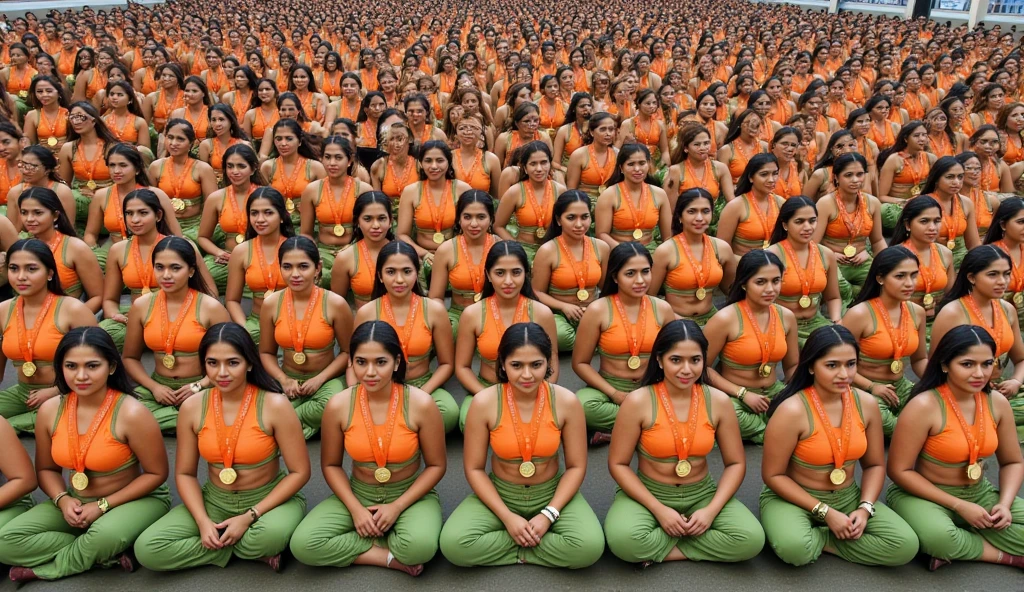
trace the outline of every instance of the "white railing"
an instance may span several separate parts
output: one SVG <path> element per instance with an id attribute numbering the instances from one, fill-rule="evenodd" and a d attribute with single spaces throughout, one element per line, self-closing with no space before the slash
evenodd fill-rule
<path id="1" fill-rule="evenodd" d="M 995 15 L 1024 15 L 1024 0 L 990 0 L 988 8 L 988 14 Z"/>
<path id="2" fill-rule="evenodd" d="M 971 4 L 970 0 L 931 0 L 931 9 L 954 12 L 968 12 Z"/>

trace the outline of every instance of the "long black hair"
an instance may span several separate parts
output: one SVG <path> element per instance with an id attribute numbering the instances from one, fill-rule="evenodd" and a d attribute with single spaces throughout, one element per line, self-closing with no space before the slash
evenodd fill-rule
<path id="1" fill-rule="evenodd" d="M 683 192 L 678 196 L 672 219 L 672 232 L 673 236 L 679 235 L 683 230 L 682 216 L 687 207 L 694 201 L 698 199 L 706 199 L 709 203 L 713 213 L 715 198 L 705 189 L 699 188 L 692 188 Z"/>
<path id="2" fill-rule="evenodd" d="M 619 289 L 616 276 L 632 257 L 641 257 L 645 259 L 649 267 L 653 267 L 653 259 L 649 251 L 640 243 L 636 241 L 629 241 L 619 243 L 610 253 L 604 280 L 600 292 L 603 297 L 608 297 L 618 293 Z"/>
<path id="3" fill-rule="evenodd" d="M 849 137 L 854 138 L 853 134 L 850 130 L 844 129 L 836 132 L 831 135 L 826 147 L 824 151 L 820 154 L 818 162 L 814 166 L 813 170 L 816 170 L 827 167 L 832 166 L 836 158 L 834 151 L 835 146 L 839 141 L 845 137 Z"/>
<path id="4" fill-rule="evenodd" d="M 637 143 L 627 143 L 620 148 L 616 159 L 615 170 L 607 183 L 609 187 L 624 181 L 625 176 L 622 172 L 622 168 L 629 159 L 634 155 L 638 153 L 642 153 L 650 165 L 651 161 L 651 155 L 649 150 L 645 145 Z M 652 164 L 649 168 L 647 176 L 644 181 L 645 184 L 661 187 L 661 183 L 654 177 L 652 172 L 654 168 Z"/>
<path id="5" fill-rule="evenodd" d="M 812 208 L 817 216 L 817 209 L 814 202 L 808 197 L 801 195 L 797 195 L 786 200 L 781 207 L 772 233 L 769 239 L 770 244 L 775 244 L 785 240 L 788 236 L 788 232 L 785 226 L 795 215 L 801 209 L 807 207 Z M 840 203 L 839 207 L 843 207 Z"/>
<path id="6" fill-rule="evenodd" d="M 940 341 L 932 347 L 927 366 L 920 380 L 911 390 L 910 397 L 929 391 L 945 384 L 948 379 L 943 366 L 949 365 L 953 359 L 964 354 L 972 347 L 982 345 L 990 348 L 995 359 L 997 348 L 994 340 L 985 328 L 973 325 L 959 325 L 946 332 Z"/>
<path id="7" fill-rule="evenodd" d="M 531 267 L 523 246 L 518 241 L 500 241 L 495 243 L 488 252 L 485 262 L 484 284 L 482 291 L 482 298 L 486 298 L 496 293 L 490 280 L 489 273 L 501 257 L 509 256 L 518 259 L 524 270 L 524 282 L 520 291 L 521 295 L 533 300 L 537 300 L 531 281 Z"/>
<path id="8" fill-rule="evenodd" d="M 906 149 L 909 138 L 916 130 L 917 128 L 925 126 L 925 122 L 918 120 L 913 120 L 902 127 L 898 135 L 896 136 L 894 145 L 888 149 L 880 151 L 876 163 L 878 169 L 881 170 L 885 162 L 891 155 L 900 153 Z M 886 125 L 890 124 L 887 120 Z"/>
<path id="9" fill-rule="evenodd" d="M 925 211 L 929 209 L 937 209 L 941 215 L 942 210 L 940 205 L 933 197 L 926 195 L 919 195 L 906 201 L 903 209 L 896 223 L 893 235 L 890 241 L 891 245 L 901 244 L 910 239 L 910 231 L 909 226 L 911 222 Z"/>
<path id="10" fill-rule="evenodd" d="M 563 228 L 559 221 L 560 218 L 573 203 L 582 203 L 587 207 L 589 216 L 590 198 L 586 193 L 579 190 L 574 189 L 563 192 L 555 201 L 552 211 L 552 218 L 548 230 L 541 243 L 554 240 L 563 234 Z"/>
<path id="11" fill-rule="evenodd" d="M 412 293 L 422 297 L 425 295 L 418 279 L 421 267 L 421 262 L 416 250 L 406 242 L 399 240 L 393 240 L 382 247 L 377 257 L 376 266 L 374 273 L 373 287 L 370 298 L 371 300 L 380 298 L 387 294 L 387 290 L 381 279 L 385 265 L 392 256 L 405 256 L 409 258 L 415 270 L 416 277 L 411 287 Z"/>
<path id="12" fill-rule="evenodd" d="M 126 195 L 121 205 L 122 209 L 122 216 L 127 217 L 127 211 L 128 203 L 133 200 L 141 201 L 144 205 L 154 212 L 157 219 L 156 224 L 156 228 L 157 232 L 166 236 L 172 234 L 166 218 L 166 213 L 162 206 L 158 196 L 150 189 L 143 188 L 133 190 Z M 133 234 L 128 229 L 129 235 Z"/>
<path id="13" fill-rule="evenodd" d="M 350 341 L 350 354 L 353 358 L 361 345 L 372 342 L 378 343 L 397 360 L 396 368 L 391 378 L 394 383 L 404 384 L 408 363 L 404 355 L 399 337 L 395 330 L 389 323 L 378 320 L 373 320 L 362 323 L 353 331 Z"/>
<path id="14" fill-rule="evenodd" d="M 1004 260 L 1012 271 L 1013 265 L 1010 256 L 1001 249 L 993 245 L 983 245 L 970 250 L 964 258 L 959 269 L 957 276 L 951 287 L 947 289 L 942 300 L 936 307 L 936 313 L 949 303 L 954 302 L 960 298 L 971 294 L 974 286 L 968 279 L 969 275 L 979 274 L 990 267 L 996 260 Z"/>
<path id="15" fill-rule="evenodd" d="M 43 265 L 51 275 L 47 281 L 47 290 L 52 293 L 59 296 L 66 295 L 61 286 L 56 262 L 53 253 L 45 242 L 35 238 L 18 239 L 8 250 L 6 256 L 6 265 L 9 266 L 13 255 L 20 251 L 24 251 L 28 252 L 37 258 Z"/>
<path id="16" fill-rule="evenodd" d="M 947 171 L 957 166 L 963 166 L 956 157 L 950 156 L 942 156 L 932 166 L 922 188 L 922 194 L 931 194 L 935 192 L 938 182 Z M 958 199 L 958 196 L 953 197 Z"/>
<path id="17" fill-rule="evenodd" d="M 117 391 L 133 396 L 136 386 L 127 374 L 122 363 L 121 356 L 109 333 L 103 329 L 95 326 L 85 326 L 71 329 L 61 339 L 54 353 L 55 385 L 60 393 L 64 395 L 70 394 L 73 390 L 68 383 L 64 375 L 63 367 L 65 359 L 71 349 L 82 346 L 90 347 L 106 360 L 111 368 L 111 372 L 107 378 L 107 386 Z"/>
<path id="18" fill-rule="evenodd" d="M 246 230 L 245 239 L 250 241 L 258 235 L 253 225 L 249 223 L 250 212 L 253 204 L 257 199 L 264 199 L 270 202 L 278 213 L 281 219 L 280 226 L 280 232 L 282 236 L 286 238 L 295 236 L 295 232 L 290 213 L 287 210 L 284 196 L 275 188 L 268 186 L 260 186 L 250 194 L 246 202 L 245 214 L 246 222 Z"/>
<path id="19" fill-rule="evenodd" d="M 52 189 L 41 187 L 30 187 L 21 193 L 18 198 L 18 207 L 20 209 L 26 200 L 31 199 L 36 200 L 44 209 L 49 210 L 54 213 L 54 227 L 56 231 L 68 236 L 77 237 L 77 232 L 70 221 L 58 196 Z"/>
<path id="20" fill-rule="evenodd" d="M 195 249 L 189 240 L 174 235 L 165 237 L 157 242 L 152 251 L 152 261 L 155 267 L 156 256 L 163 251 L 172 251 L 184 262 L 191 272 L 187 282 L 189 288 L 216 298 L 216 294 L 207 283 L 199 271 Z"/>
<path id="21" fill-rule="evenodd" d="M 461 218 L 462 214 L 467 207 L 475 203 L 481 204 L 485 209 L 490 219 L 490 223 L 486 232 L 491 233 L 495 217 L 494 201 L 489 194 L 480 190 L 472 189 L 464 192 L 459 198 L 456 203 L 456 219 L 453 236 L 457 236 L 464 233 L 461 227 Z"/>
<path id="22" fill-rule="evenodd" d="M 772 399 L 767 413 L 769 418 L 785 400 L 814 384 L 814 377 L 811 371 L 815 362 L 829 353 L 833 348 L 845 345 L 851 346 L 855 351 L 855 358 L 859 356 L 860 350 L 859 343 L 850 330 L 841 325 L 831 325 L 820 327 L 812 332 L 801 349 L 799 362 L 792 376 L 782 391 Z"/>
<path id="23" fill-rule="evenodd" d="M 774 163 L 778 168 L 778 160 L 776 156 L 770 153 L 760 153 L 753 156 L 748 162 L 736 185 L 735 195 L 740 196 L 752 191 L 753 187 L 753 176 L 770 163 Z"/>
<path id="24" fill-rule="evenodd" d="M 1024 198 L 1018 197 L 1010 197 L 1000 203 L 994 214 L 986 236 L 984 238 L 984 244 L 991 244 L 999 241 L 1003 239 L 1005 235 L 1005 230 L 1002 226 L 1020 213 L 1024 208 Z"/>
<path id="25" fill-rule="evenodd" d="M 281 384 L 267 372 L 260 358 L 260 354 L 249 332 L 242 326 L 233 322 L 225 322 L 216 324 L 209 328 L 201 340 L 198 352 L 200 361 L 206 374 L 206 357 L 210 347 L 218 343 L 225 343 L 233 347 L 250 367 L 246 374 L 246 382 L 264 391 L 279 393 L 283 392 Z"/>
<path id="26" fill-rule="evenodd" d="M 780 271 L 780 276 L 784 274 L 785 267 L 781 260 L 775 253 L 765 250 L 756 249 L 748 252 L 741 257 L 737 265 L 736 274 L 728 296 L 728 304 L 736 303 L 746 298 L 746 290 L 745 285 L 762 267 L 775 265 Z"/>
<path id="27" fill-rule="evenodd" d="M 880 296 L 882 291 L 882 280 L 887 276 L 902 262 L 908 260 L 913 260 L 916 264 L 921 265 L 918 257 L 906 247 L 898 244 L 884 249 L 874 256 L 863 286 L 859 293 L 850 305 L 851 308 L 858 304 L 869 301 Z"/>
<path id="28" fill-rule="evenodd" d="M 499 343 L 495 367 L 497 382 L 502 384 L 510 382 L 504 368 L 504 361 L 521 347 L 534 346 L 539 350 L 546 361 L 550 361 L 552 354 L 552 345 L 550 338 L 541 326 L 533 322 L 514 323 L 505 330 Z M 549 362 L 544 379 L 550 377 L 553 372 L 553 368 Z"/>
<path id="29" fill-rule="evenodd" d="M 373 204 L 377 204 L 383 206 L 388 216 L 388 223 L 386 229 L 385 238 L 389 241 L 395 240 L 395 236 L 391 229 L 391 225 L 393 221 L 392 217 L 391 200 L 387 195 L 379 191 L 369 191 L 358 196 L 355 201 L 353 208 L 353 232 L 351 242 L 353 244 L 365 238 L 359 224 L 359 220 L 366 208 Z"/>
<path id="30" fill-rule="evenodd" d="M 450 148 L 446 142 L 439 140 L 431 140 L 422 144 L 416 156 L 419 172 L 419 179 L 424 182 L 428 179 L 425 168 L 423 166 L 423 161 L 428 151 L 435 149 L 441 151 L 448 163 L 444 179 L 453 181 L 456 177 L 453 162 L 453 154 Z"/>
<path id="31" fill-rule="evenodd" d="M 701 329 L 697 323 L 689 319 L 675 319 L 662 326 L 654 341 L 650 355 L 650 359 L 658 363 L 649 363 L 640 382 L 641 386 L 649 386 L 665 380 L 665 373 L 659 359 L 678 343 L 687 341 L 691 341 L 699 345 L 704 364 L 702 371 L 696 382 L 698 384 L 704 384 L 708 382 L 707 370 L 710 364 L 707 358 L 708 342 Z"/>

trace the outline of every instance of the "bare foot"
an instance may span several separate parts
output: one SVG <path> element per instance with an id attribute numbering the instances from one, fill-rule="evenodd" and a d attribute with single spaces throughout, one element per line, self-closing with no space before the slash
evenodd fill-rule
<path id="1" fill-rule="evenodd" d="M 933 572 L 946 565 L 951 564 L 951 561 L 938 558 L 932 557 L 929 563 L 929 571 Z"/>
<path id="2" fill-rule="evenodd" d="M 604 445 L 610 443 L 611 439 L 611 435 L 610 433 L 598 431 L 593 434 L 589 442 L 589 447 L 594 447 Z"/>
<path id="3" fill-rule="evenodd" d="M 9 576 L 12 582 L 26 582 L 39 579 L 37 575 L 30 568 L 22 567 L 13 567 L 10 569 Z"/>
<path id="4" fill-rule="evenodd" d="M 136 565 L 134 559 L 129 552 L 126 551 L 119 556 L 118 560 L 121 567 L 125 572 L 131 573 L 135 571 Z"/>
<path id="5" fill-rule="evenodd" d="M 414 577 L 418 576 L 423 573 L 424 568 L 423 564 L 411 566 L 408 566 L 400 562 L 396 559 L 392 559 L 388 564 L 389 568 L 404 572 Z"/>
<path id="6" fill-rule="evenodd" d="M 260 558 L 259 561 L 264 563 L 271 567 L 272 570 L 277 573 L 280 573 L 282 565 L 281 554 L 276 555 L 267 557 Z"/>

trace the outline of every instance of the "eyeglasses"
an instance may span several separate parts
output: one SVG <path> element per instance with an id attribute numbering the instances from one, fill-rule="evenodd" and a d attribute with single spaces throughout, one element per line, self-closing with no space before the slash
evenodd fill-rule
<path id="1" fill-rule="evenodd" d="M 30 163 L 23 161 L 18 161 L 16 166 L 20 169 L 27 171 L 33 171 L 39 168 L 42 164 Z"/>
<path id="2" fill-rule="evenodd" d="M 91 117 L 87 115 L 73 114 L 68 117 L 68 120 L 73 123 L 81 123 L 89 120 Z"/>

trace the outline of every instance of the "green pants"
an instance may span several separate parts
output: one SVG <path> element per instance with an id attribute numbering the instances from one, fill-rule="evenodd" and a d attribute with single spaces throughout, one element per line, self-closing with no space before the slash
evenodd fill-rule
<path id="1" fill-rule="evenodd" d="M 968 251 L 965 242 L 963 235 L 954 239 L 954 248 L 950 250 L 952 251 L 954 270 L 959 271 L 960 266 Z"/>
<path id="2" fill-rule="evenodd" d="M 37 410 L 29 408 L 27 404 L 31 391 L 35 389 L 47 388 L 43 385 L 32 385 L 18 382 L 0 392 L 0 416 L 5 417 L 17 433 L 34 433 Z"/>
<path id="3" fill-rule="evenodd" d="M 738 419 L 742 438 L 757 444 L 763 444 L 765 430 L 767 423 L 767 415 L 755 413 L 738 399 L 732 398 L 731 400 Z M 784 382 L 778 381 L 766 389 L 759 389 L 749 388 L 748 392 L 759 394 L 771 400 L 785 388 Z"/>
<path id="4" fill-rule="evenodd" d="M 421 262 L 420 271 L 418 279 L 420 283 L 423 293 L 427 293 L 431 282 L 432 262 L 425 260 L 422 257 L 420 261 Z"/>
<path id="5" fill-rule="evenodd" d="M 689 317 L 683 317 L 684 319 L 688 319 L 694 321 L 697 325 L 703 329 L 706 324 L 718 311 L 717 307 L 712 306 L 709 311 L 703 314 Z"/>
<path id="6" fill-rule="evenodd" d="M 92 247 L 92 251 L 96 258 L 101 268 L 105 272 L 106 270 L 106 264 L 108 257 L 109 251 L 112 245 L 111 241 L 104 238 L 101 238 L 99 243 L 94 247 Z"/>
<path id="7" fill-rule="evenodd" d="M 866 281 L 873 259 L 869 257 L 865 262 L 859 265 L 848 265 L 840 264 L 838 265 L 840 293 L 843 304 L 845 310 L 863 287 Z"/>
<path id="8" fill-rule="evenodd" d="M 714 202 L 712 216 L 712 221 L 707 232 L 709 236 L 717 236 L 717 228 L 721 214 L 727 203 L 725 197 L 721 195 L 719 195 Z"/>
<path id="9" fill-rule="evenodd" d="M 554 318 L 558 343 L 558 352 L 571 352 L 575 346 L 576 334 L 578 326 L 578 322 L 571 321 L 561 312 L 554 312 Z"/>
<path id="10" fill-rule="evenodd" d="M 340 377 L 326 381 L 320 388 L 311 395 L 305 396 L 298 396 L 290 400 L 302 426 L 304 436 L 307 441 L 320 430 L 324 410 L 328 402 L 333 396 L 346 388 L 344 378 Z M 316 373 L 306 374 L 300 374 L 286 371 L 286 375 L 297 380 L 300 384 L 314 377 Z"/>
<path id="11" fill-rule="evenodd" d="M 299 525 L 292 537 L 290 547 L 292 553 L 301 563 L 312 566 L 347 567 L 374 546 L 386 548 L 401 563 L 409 566 L 420 565 L 430 561 L 436 554 L 443 521 L 439 497 L 435 491 L 431 491 L 404 510 L 382 539 L 361 537 L 356 530 L 352 516 L 345 504 L 333 495 L 317 505 Z M 414 476 L 399 482 L 376 485 L 350 479 L 351 489 L 363 507 L 392 503 L 408 490 L 415 480 Z"/>
<path id="12" fill-rule="evenodd" d="M 118 351 L 123 351 L 124 343 L 126 337 L 127 329 L 126 324 L 110 319 L 104 319 L 99 322 L 99 327 L 105 330 L 111 337 Z M 121 314 L 127 315 L 131 305 L 130 303 L 120 303 L 119 310 Z"/>
<path id="13" fill-rule="evenodd" d="M 452 326 L 453 330 L 453 336 L 457 336 L 458 332 L 459 322 L 461 318 L 462 313 L 464 309 L 457 307 L 453 304 L 448 308 L 448 316 Z"/>
<path id="14" fill-rule="evenodd" d="M 346 247 L 344 246 L 335 246 L 327 245 L 318 242 L 317 244 L 320 256 L 322 266 L 321 279 L 320 285 L 325 289 L 330 289 L 333 265 L 337 254 Z"/>
<path id="15" fill-rule="evenodd" d="M 194 243 L 197 243 L 201 218 L 201 214 L 197 214 L 197 215 L 185 218 L 178 218 L 177 220 L 181 228 L 183 237 L 188 239 Z"/>
<path id="16" fill-rule="evenodd" d="M 131 547 L 140 534 L 166 514 L 170 506 L 170 494 L 167 485 L 162 485 L 149 495 L 113 508 L 101 516 L 86 529 L 74 528 L 67 523 L 61 510 L 51 502 L 41 503 L 8 523 L 0 532 L 0 563 L 31 568 L 38 577 L 45 580 L 51 580 L 85 572 L 97 565 L 108 566 L 116 563 L 118 556 Z M 79 498 L 86 504 L 96 498 Z"/>
<path id="17" fill-rule="evenodd" d="M 798 345 L 802 348 L 812 332 L 817 329 L 823 327 L 831 326 L 834 324 L 823 315 L 819 309 L 815 316 L 808 319 L 798 319 Z"/>
<path id="18" fill-rule="evenodd" d="M 522 563 L 551 567 L 577 569 L 590 566 L 599 560 L 604 550 L 604 538 L 600 522 L 581 494 L 577 492 L 561 511 L 559 518 L 542 537 L 540 543 L 534 547 L 520 547 L 508 532 L 500 519 L 473 493 L 463 500 L 450 516 L 441 532 L 440 547 L 443 554 L 452 564 L 463 567 L 508 565 Z M 560 477 L 532 486 L 516 485 L 491 475 L 491 479 L 501 498 L 510 511 L 528 520 L 539 514 L 551 501 Z"/>
<path id="19" fill-rule="evenodd" d="M 847 561 L 863 565 L 899 566 L 910 562 L 918 553 L 918 538 L 908 524 L 890 508 L 880 502 L 875 504 L 875 516 L 869 519 L 861 537 L 855 540 L 839 540 L 824 523 L 815 521 L 809 512 L 783 499 L 765 486 L 760 494 L 760 514 L 767 540 L 779 558 L 792 565 L 800 566 L 815 562 L 825 549 Z M 806 490 L 809 494 L 836 510 L 848 514 L 857 509 L 860 499 L 860 488 L 855 484 L 833 492 L 813 490 Z"/>
<path id="20" fill-rule="evenodd" d="M 75 202 L 75 228 L 79 237 L 84 236 L 89 210 L 91 203 L 91 199 L 83 194 L 79 188 L 79 183 L 72 183 L 72 192 Z"/>
<path id="21" fill-rule="evenodd" d="M 473 395 L 468 393 L 467 393 L 459 407 L 459 429 L 464 432 L 466 419 L 468 415 L 469 409 L 473 399 Z M 477 374 L 478 379 L 486 388 L 494 385 L 489 381 L 485 380 Z"/>
<path id="22" fill-rule="evenodd" d="M 152 412 L 158 423 L 162 432 L 174 432 L 179 410 L 177 406 L 171 405 L 163 405 L 157 401 L 150 390 L 139 385 L 135 390 L 141 403 Z M 154 372 L 150 377 L 157 383 L 175 390 L 188 384 L 199 381 L 204 377 L 198 376 L 189 378 L 175 379 L 159 375 Z"/>
<path id="23" fill-rule="evenodd" d="M 218 293 L 223 295 L 225 293 L 228 276 L 228 265 L 222 265 L 217 262 L 215 257 L 211 255 L 204 255 L 203 259 L 218 289 Z"/>
<path id="24" fill-rule="evenodd" d="M 1024 555 L 1024 500 L 1016 496 L 1011 506 L 1012 524 L 1004 530 L 988 529 L 977 529 L 969 525 L 956 513 L 938 504 L 912 495 L 893 483 L 886 491 L 886 500 L 893 510 L 907 522 L 919 538 L 923 552 L 933 557 L 945 560 L 964 560 L 971 561 L 979 559 L 983 550 L 983 540 L 1002 551 L 1014 555 Z M 977 483 L 966 487 L 936 486 L 941 490 L 967 502 L 978 504 L 988 511 L 999 501 L 999 492 L 986 478 Z"/>
<path id="25" fill-rule="evenodd" d="M 279 554 L 287 548 L 291 535 L 302 519 L 306 504 L 301 491 L 284 503 L 262 515 L 259 520 L 252 524 L 235 545 L 215 550 L 208 549 L 202 545 L 198 525 L 186 506 L 178 505 L 139 536 L 135 546 L 136 556 L 140 564 L 153 571 L 171 571 L 206 565 L 226 566 L 232 555 L 250 561 Z M 221 489 L 208 482 L 202 488 L 205 509 L 210 519 L 216 523 L 242 514 L 266 497 L 283 477 L 285 473 L 258 489 L 234 492 Z"/>
<path id="26" fill-rule="evenodd" d="M 891 437 L 892 433 L 896 426 L 898 415 L 909 399 L 910 393 L 915 384 L 905 377 L 901 378 L 891 383 L 885 383 L 879 382 L 879 384 L 890 384 L 895 390 L 899 401 L 897 406 L 893 407 L 883 399 L 879 397 L 875 397 L 881 413 L 883 424 L 883 430 L 886 437 Z"/>
<path id="27" fill-rule="evenodd" d="M 259 317 L 252 312 L 245 319 L 245 329 L 253 339 L 255 343 L 258 347 L 261 333 Z"/>
<path id="28" fill-rule="evenodd" d="M 1018 436 L 1018 441 L 1024 444 L 1024 396 L 1021 392 L 1008 400 L 1012 409 Z"/>
<path id="29" fill-rule="evenodd" d="M 438 388 L 429 394 L 437 405 L 442 417 L 445 433 L 451 432 L 459 423 L 460 409 L 453 396 L 446 390 L 442 388 Z M 420 388 L 428 382 L 432 377 L 432 373 L 428 373 L 418 378 L 405 380 L 408 385 Z"/>
<path id="30" fill-rule="evenodd" d="M 735 498 L 730 499 L 715 518 L 709 529 L 699 536 L 674 537 L 664 532 L 655 516 L 645 507 L 618 488 L 605 520 L 604 529 L 609 549 L 624 562 L 637 563 L 649 561 L 662 562 L 675 547 L 690 561 L 744 562 L 758 555 L 764 546 L 765 536 L 760 524 L 751 512 Z M 710 504 L 716 492 L 716 484 L 709 474 L 699 482 L 688 485 L 678 486 L 660 483 L 640 473 L 639 478 L 658 501 L 685 516 Z"/>
<path id="31" fill-rule="evenodd" d="M 611 432 L 620 406 L 615 403 L 604 393 L 593 387 L 586 387 L 577 391 L 577 396 L 583 406 L 588 429 L 593 431 L 606 432 Z M 640 387 L 639 381 L 628 380 L 609 376 L 602 374 L 606 381 L 617 390 L 628 393 Z"/>
<path id="32" fill-rule="evenodd" d="M 890 236 L 895 228 L 899 218 L 903 210 L 903 205 L 892 203 L 881 203 L 881 217 L 883 228 L 886 234 Z"/>
<path id="33" fill-rule="evenodd" d="M 532 269 L 533 264 L 535 257 L 540 245 L 536 244 L 521 242 L 520 243 L 526 253 L 528 261 Z"/>

